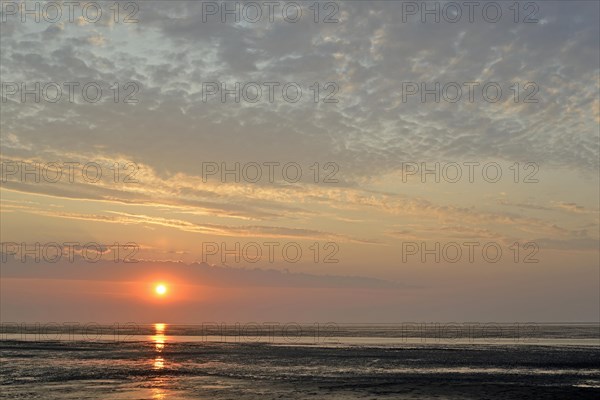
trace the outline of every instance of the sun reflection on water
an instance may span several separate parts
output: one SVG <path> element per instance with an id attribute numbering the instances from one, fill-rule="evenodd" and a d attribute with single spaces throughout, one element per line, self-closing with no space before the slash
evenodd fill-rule
<path id="1" fill-rule="evenodd" d="M 163 369 L 164 367 L 164 360 L 163 358 L 159 356 L 154 359 L 154 369 Z"/>
<path id="2" fill-rule="evenodd" d="M 163 390 L 159 388 L 153 388 L 152 391 L 152 399 L 155 400 L 159 400 L 166 399 L 167 393 Z"/>
<path id="3" fill-rule="evenodd" d="M 154 359 L 153 366 L 155 370 L 160 370 L 165 368 L 165 362 L 164 358 L 159 354 L 163 352 L 167 338 L 165 334 L 166 328 L 166 324 L 162 323 L 154 323 L 155 334 L 150 338 L 154 344 L 156 352 L 158 353 Z"/>

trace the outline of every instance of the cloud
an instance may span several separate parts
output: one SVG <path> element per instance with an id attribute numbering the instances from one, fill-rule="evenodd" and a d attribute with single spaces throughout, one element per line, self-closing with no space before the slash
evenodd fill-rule
<path id="1" fill-rule="evenodd" d="M 211 287 L 222 287 L 307 288 L 384 289 L 395 290 L 409 287 L 401 283 L 374 278 L 354 276 L 321 275 L 302 273 L 295 273 L 276 269 L 238 268 L 215 266 L 204 263 L 197 263 L 187 264 L 179 262 L 171 262 L 151 260 L 140 260 L 134 263 L 118 264 L 108 261 L 101 261 L 91 264 L 78 257 L 73 263 L 61 262 L 53 264 L 37 264 L 29 259 L 25 264 L 10 255 L 1 255 L 7 261 L 0 264 L 3 278 L 36 279 L 59 279 L 89 281 L 113 281 L 132 282 L 156 274 L 171 274 L 190 285 L 201 285 Z"/>
<path id="2" fill-rule="evenodd" d="M 1 40 L 6 53 L 2 64 L 3 80 L 101 81 L 109 86 L 115 82 L 140 81 L 139 105 L 128 106 L 121 104 L 68 104 L 40 105 L 6 102 L 3 117 L 7 129 L 18 130 L 19 140 L 46 147 L 79 152 L 91 146 L 100 146 L 146 162 L 155 169 L 197 174 L 189 160 L 262 159 L 274 154 L 306 160 L 334 160 L 345 167 L 345 177 L 363 177 L 398 169 L 401 162 L 417 154 L 424 159 L 466 159 L 543 160 L 546 164 L 592 171 L 598 168 L 599 149 L 596 105 L 599 86 L 596 12 L 598 5 L 593 2 L 579 2 L 577 6 L 543 4 L 546 24 L 516 24 L 504 18 L 500 24 L 476 23 L 466 26 L 462 24 L 401 24 L 401 3 L 344 3 L 339 6 L 344 17 L 338 24 L 313 24 L 308 17 L 296 25 L 282 21 L 260 24 L 202 23 L 201 4 L 145 4 L 138 24 L 94 25 L 91 30 L 69 26 L 49 44 L 28 25 L 7 29 Z M 402 103 L 400 94 L 402 81 L 468 82 L 473 80 L 507 82 L 538 83 L 540 103 L 515 103 L 509 87 L 502 103 Z M 305 87 L 305 99 L 310 99 L 309 85 L 331 81 L 339 83 L 339 104 L 315 104 L 308 100 L 294 105 L 281 101 L 237 104 L 201 101 L 201 83 L 206 81 L 233 82 L 297 81 Z M 145 51 L 144 38 L 152 38 L 153 52 Z M 91 37 L 103 47 L 82 44 Z"/>

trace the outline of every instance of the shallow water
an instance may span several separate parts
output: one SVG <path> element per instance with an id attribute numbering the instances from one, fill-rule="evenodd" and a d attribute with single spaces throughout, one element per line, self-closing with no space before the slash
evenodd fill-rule
<path id="1" fill-rule="evenodd" d="M 308 399 L 381 399 L 592 399 L 600 395 L 600 347 L 592 329 L 571 338 L 554 334 L 541 334 L 539 340 L 486 343 L 467 343 L 445 340 L 416 343 L 406 340 L 389 344 L 390 335 L 382 335 L 379 327 L 373 328 L 370 337 L 368 329 L 343 328 L 341 337 L 310 344 L 284 343 L 281 339 L 264 342 L 241 342 L 227 336 L 229 342 L 210 341 L 205 337 L 181 334 L 194 332 L 190 327 L 161 326 L 145 326 L 137 335 L 128 336 L 126 341 L 108 341 L 78 340 L 71 335 L 69 340 L 11 340 L 6 337 L 0 343 L 2 371 L 0 382 L 2 399 Z M 569 344 L 548 343 L 541 339 L 564 340 Z"/>

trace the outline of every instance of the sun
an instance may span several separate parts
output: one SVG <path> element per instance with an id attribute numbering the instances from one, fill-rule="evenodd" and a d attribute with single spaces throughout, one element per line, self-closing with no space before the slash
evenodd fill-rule
<path id="1" fill-rule="evenodd" d="M 167 289 L 166 285 L 162 284 L 158 284 L 155 288 L 155 291 L 157 295 L 162 296 L 166 294 L 167 293 Z"/>

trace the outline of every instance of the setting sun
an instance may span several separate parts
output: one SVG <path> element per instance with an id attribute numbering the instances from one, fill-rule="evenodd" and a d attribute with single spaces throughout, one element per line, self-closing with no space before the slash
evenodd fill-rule
<path id="1" fill-rule="evenodd" d="M 161 296 L 166 294 L 167 290 L 167 289 L 166 285 L 162 284 L 160 284 L 155 287 L 155 292 L 159 295 Z"/>

